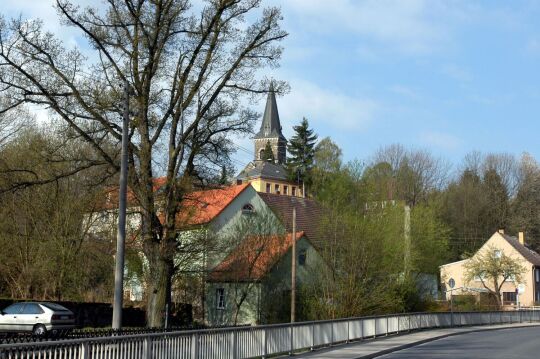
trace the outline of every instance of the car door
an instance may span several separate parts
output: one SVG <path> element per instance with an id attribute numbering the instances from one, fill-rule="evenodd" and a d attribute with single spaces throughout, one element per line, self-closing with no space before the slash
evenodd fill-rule
<path id="1" fill-rule="evenodd" d="M 27 331 L 32 331 L 35 324 L 39 323 L 43 323 L 43 318 L 40 317 L 44 312 L 37 303 L 26 303 L 25 304 L 21 312 L 18 316 L 19 324 L 21 328 L 20 330 Z"/>
<path id="2" fill-rule="evenodd" d="M 24 303 L 15 303 L 8 307 L 3 310 L 3 314 L 0 317 L 0 331 L 7 331 L 11 332 L 16 331 L 21 331 L 23 327 L 20 322 L 19 316 L 24 306 Z"/>

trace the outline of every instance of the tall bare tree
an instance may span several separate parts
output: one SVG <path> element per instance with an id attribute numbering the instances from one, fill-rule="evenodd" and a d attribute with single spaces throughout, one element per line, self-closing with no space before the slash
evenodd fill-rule
<path id="1" fill-rule="evenodd" d="M 74 27 L 84 35 L 93 51 L 89 58 L 78 48 L 67 49 L 60 39 L 44 30 L 41 21 L 0 20 L 0 90 L 10 107 L 28 102 L 49 108 L 57 120 L 66 122 L 75 134 L 91 145 L 96 155 L 114 169 L 119 169 L 117 146 L 110 148 L 109 143 L 118 143 L 121 138 L 121 101 L 123 82 L 128 81 L 133 91 L 130 107 L 134 110 L 129 132 L 129 184 L 141 208 L 143 249 L 151 271 L 148 284 L 148 326 L 160 326 L 163 322 L 163 312 L 173 270 L 173 259 L 177 245 L 175 226 L 175 216 L 182 198 L 195 177 L 202 177 L 214 164 L 218 165 L 226 159 L 232 147 L 227 135 L 251 131 L 253 113 L 242 105 L 242 96 L 263 93 L 268 81 L 256 79 L 260 68 L 277 66 L 282 50 L 277 43 L 287 35 L 280 27 L 281 14 L 278 8 L 259 9 L 261 0 L 210 0 L 195 6 L 188 0 L 108 0 L 100 7 L 82 9 L 68 0 L 56 0 L 56 7 L 63 24 Z M 159 202 L 152 187 L 157 162 L 162 163 L 166 180 Z M 276 90 L 282 91 L 287 84 L 279 83 Z"/>

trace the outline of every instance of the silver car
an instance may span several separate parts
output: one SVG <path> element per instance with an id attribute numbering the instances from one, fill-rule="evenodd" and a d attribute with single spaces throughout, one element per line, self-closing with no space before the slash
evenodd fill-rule
<path id="1" fill-rule="evenodd" d="M 56 332 L 74 329 L 75 325 L 74 314 L 66 308 L 58 304 L 45 302 L 23 302 L 13 304 L 0 311 L 0 332 L 31 332 L 37 336 L 43 336 L 49 332 Z"/>

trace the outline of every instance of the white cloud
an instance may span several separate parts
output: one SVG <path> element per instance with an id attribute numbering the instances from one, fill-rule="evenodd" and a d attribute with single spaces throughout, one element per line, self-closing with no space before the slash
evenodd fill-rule
<path id="1" fill-rule="evenodd" d="M 426 144 L 431 146 L 435 146 L 447 150 L 455 150 L 459 148 L 462 143 L 460 139 L 453 135 L 452 134 L 434 131 L 425 131 L 420 136 L 420 140 Z"/>
<path id="2" fill-rule="evenodd" d="M 368 40 L 381 41 L 405 53 L 428 53 L 439 47 L 443 47 L 449 38 L 449 30 L 445 23 L 447 17 L 442 18 L 444 22 L 432 16 L 434 12 L 444 15 L 449 15 L 449 7 L 445 2 L 428 0 L 366 0 L 362 1 L 344 0 L 287 0 L 283 6 L 285 14 L 294 13 L 300 20 L 303 26 L 308 26 L 310 31 L 325 32 L 345 31 L 366 37 Z"/>
<path id="3" fill-rule="evenodd" d="M 315 128 L 321 126 L 333 128 L 337 130 L 358 131 L 364 131 L 374 117 L 380 106 L 375 100 L 364 97 L 341 93 L 333 89 L 326 89 L 322 88 L 318 85 L 308 81 L 297 79 L 289 79 L 291 87 L 291 92 L 283 97 L 278 98 L 278 105 L 282 124 L 285 133 L 292 133 L 292 126 L 295 125 L 304 117 L 308 118 Z"/>

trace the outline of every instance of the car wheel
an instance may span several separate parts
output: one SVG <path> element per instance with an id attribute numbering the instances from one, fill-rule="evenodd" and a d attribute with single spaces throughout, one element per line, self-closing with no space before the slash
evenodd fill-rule
<path id="1" fill-rule="evenodd" d="M 32 332 L 34 336 L 42 337 L 46 335 L 47 331 L 45 326 L 41 324 L 36 324 L 33 328 Z"/>

